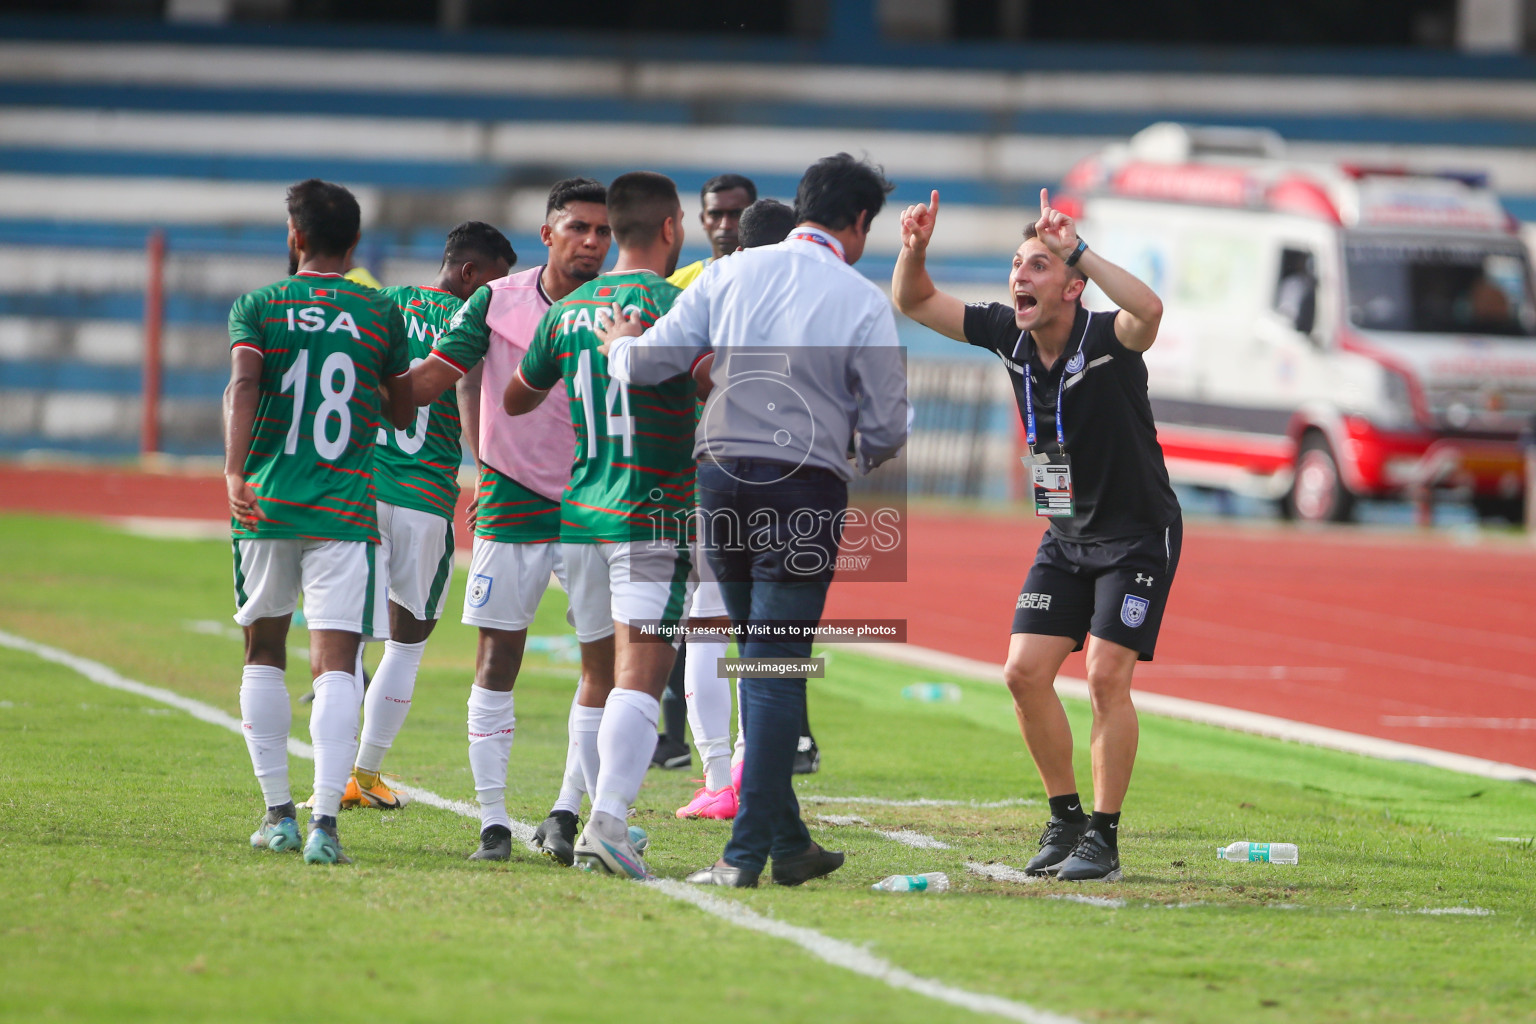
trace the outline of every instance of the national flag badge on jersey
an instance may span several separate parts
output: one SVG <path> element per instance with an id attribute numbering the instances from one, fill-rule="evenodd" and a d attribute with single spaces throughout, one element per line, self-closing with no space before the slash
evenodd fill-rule
<path id="1" fill-rule="evenodd" d="M 615 288 L 612 286 L 599 287 L 595 295 L 600 298 L 610 297 L 615 294 Z"/>
<path id="2" fill-rule="evenodd" d="M 310 296 L 312 299 L 331 298 L 335 298 L 337 294 L 336 289 L 326 288 L 318 288 L 310 287 Z"/>

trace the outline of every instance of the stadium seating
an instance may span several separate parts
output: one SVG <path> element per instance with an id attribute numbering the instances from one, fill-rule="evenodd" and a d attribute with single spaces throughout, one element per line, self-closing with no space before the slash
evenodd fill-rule
<path id="1" fill-rule="evenodd" d="M 554 178 L 648 167 L 672 174 L 686 194 L 723 169 L 752 175 L 764 194 L 789 198 L 801 168 L 836 149 L 869 154 L 896 180 L 895 207 L 943 192 L 943 229 L 932 261 L 936 279 L 966 298 L 993 295 L 1040 186 L 1054 184 L 1074 160 L 1159 119 L 1266 126 L 1281 132 L 1302 156 L 1487 170 L 1514 214 L 1536 216 L 1536 92 L 1527 59 L 1394 54 L 1259 54 L 1248 60 L 1128 48 L 969 48 L 964 66 L 942 47 L 881 48 L 836 66 L 802 64 L 794 47 L 763 44 L 724 51 L 733 64 L 713 64 L 677 38 L 647 49 L 643 59 L 609 41 L 583 54 L 556 40 L 499 36 L 472 40 L 375 32 L 345 48 L 317 49 L 311 30 L 200 30 L 104 24 L 73 32 L 54 22 L 0 21 L 0 445 L 0 452 L 42 448 L 104 454 L 136 451 L 145 237 L 156 227 L 168 234 L 164 450 L 179 454 L 217 452 L 217 399 L 228 363 L 221 329 L 232 297 L 283 272 L 282 185 L 321 175 L 353 186 L 365 210 L 360 261 L 387 283 L 423 279 L 432 272 L 446 227 L 471 216 L 504 225 L 525 264 L 539 258 L 543 195 Z M 897 243 L 896 216 L 880 219 L 861 270 L 887 282 Z M 967 360 L 975 355 L 904 323 L 917 378 L 926 359 Z M 995 452 L 979 457 L 995 468 L 1008 457 L 1009 417 L 983 412 Z M 960 406 L 924 414 L 919 430 L 971 430 Z M 1007 405 L 1007 391 L 983 388 L 981 400 L 995 411 Z M 933 377 L 935 396 L 971 387 Z M 923 489 L 968 490 L 951 475 Z M 684 259 L 704 254 L 696 231 Z"/>

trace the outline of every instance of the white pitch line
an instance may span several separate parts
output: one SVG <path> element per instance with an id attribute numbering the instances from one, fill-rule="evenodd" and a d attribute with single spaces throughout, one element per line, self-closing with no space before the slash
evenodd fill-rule
<path id="1" fill-rule="evenodd" d="M 869 828 L 884 838 L 908 846 L 921 849 L 951 849 L 950 845 L 934 837 L 910 830 L 884 830 L 857 815 L 817 815 L 817 820 L 836 826 L 856 826 Z"/>
<path id="2" fill-rule="evenodd" d="M 1081 1024 L 1078 1020 L 1000 997 L 976 993 L 917 976 L 862 948 L 811 929 L 765 918 L 748 908 L 675 881 L 655 880 L 647 887 L 694 906 L 730 924 L 792 942 L 824 962 L 898 988 L 910 991 L 960 1008 L 1027 1024 Z M 242 723 L 228 714 L 192 698 L 126 678 L 105 665 L 0 630 L 0 644 L 69 668 L 93 682 L 178 708 L 198 719 L 242 736 Z M 478 820 L 478 808 L 419 787 L 401 788 L 418 802 Z M 295 756 L 314 759 L 311 746 L 289 738 L 288 750 Z M 513 832 L 526 843 L 535 830 L 525 823 L 513 821 Z"/>
<path id="3" fill-rule="evenodd" d="M 675 898 L 689 903 L 728 922 L 795 943 L 825 962 L 883 982 L 890 986 L 908 990 L 963 1008 L 1030 1024 L 1076 1024 L 1075 1019 L 1040 1010 L 997 997 L 973 993 L 914 975 L 857 946 L 830 938 L 814 930 L 766 918 L 740 904 L 722 899 L 699 888 L 668 880 L 656 880 L 647 884 Z"/>
<path id="4" fill-rule="evenodd" d="M 865 796 L 837 796 L 814 794 L 797 794 L 800 803 L 819 804 L 855 804 L 885 807 L 958 807 L 978 809 L 994 809 L 1008 807 L 1034 805 L 1041 803 L 1036 799 L 1010 799 L 986 802 L 920 798 L 908 799 L 893 799 Z"/>
<path id="5" fill-rule="evenodd" d="M 1031 876 L 1020 870 L 1005 864 L 985 864 L 977 862 L 967 862 L 965 866 L 969 872 L 996 880 L 1025 884 L 1036 884 L 1044 880 L 1044 876 Z"/>
<path id="6" fill-rule="evenodd" d="M 1110 909 L 1119 909 L 1126 906 L 1126 900 L 1122 898 L 1102 897 L 1068 893 L 1066 894 L 1050 894 L 1045 898 L 1083 904 Z"/>

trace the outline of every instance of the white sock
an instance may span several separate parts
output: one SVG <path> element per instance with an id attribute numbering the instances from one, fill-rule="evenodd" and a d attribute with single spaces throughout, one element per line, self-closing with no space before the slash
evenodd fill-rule
<path id="1" fill-rule="evenodd" d="M 284 670 L 273 666 L 247 665 L 243 668 L 240 695 L 243 731 L 255 774 L 268 807 L 282 806 L 292 801 L 289 779 L 287 743 L 291 727 L 291 706 L 284 682 Z"/>
<path id="2" fill-rule="evenodd" d="M 410 709 L 415 684 L 426 643 L 404 644 L 392 640 L 386 642 L 384 655 L 365 695 L 363 723 L 356 763 L 357 768 L 373 772 L 378 771 L 386 754 L 403 726 Z"/>
<path id="3" fill-rule="evenodd" d="M 597 738 L 597 744 L 601 763 L 593 800 L 593 813 L 607 813 L 623 822 L 640 789 L 655 749 L 660 706 L 658 700 L 641 691 L 615 688 L 608 696 Z"/>
<path id="4" fill-rule="evenodd" d="M 311 708 L 310 731 L 315 763 L 315 779 L 312 815 L 335 817 L 339 812 L 341 798 L 357 752 L 357 725 L 362 696 L 361 679 L 352 671 L 333 671 L 323 673 L 314 680 L 315 698 Z"/>
<path id="5" fill-rule="evenodd" d="M 469 745 L 469 758 L 481 813 L 482 829 L 494 825 L 511 828 L 505 805 L 505 792 L 509 761 L 516 725 L 513 693 L 496 691 L 473 685 L 468 700 L 467 726 Z"/>
<path id="6" fill-rule="evenodd" d="M 576 727 L 577 699 L 574 695 L 568 718 L 568 741 L 567 756 L 561 789 L 552 809 L 556 811 L 567 811 L 573 814 L 579 814 L 583 797 L 586 792 Z"/>
<path id="7" fill-rule="evenodd" d="M 572 721 L 585 791 L 595 800 L 596 786 L 600 771 L 601 761 L 598 744 L 599 733 L 604 714 L 604 708 L 591 708 L 578 705 L 574 710 Z"/>
<path id="8" fill-rule="evenodd" d="M 742 717 L 742 707 L 740 681 L 738 680 L 736 686 L 737 734 L 732 755 L 732 767 L 740 764 L 745 760 L 746 744 L 746 733 Z"/>
<path id="9" fill-rule="evenodd" d="M 690 637 L 685 658 L 685 691 L 688 719 L 704 769 L 706 789 L 717 791 L 729 785 L 731 749 L 729 735 L 731 712 L 731 686 L 729 680 L 718 676 L 718 659 L 724 658 L 729 638 L 723 634 L 708 634 L 701 637 Z"/>

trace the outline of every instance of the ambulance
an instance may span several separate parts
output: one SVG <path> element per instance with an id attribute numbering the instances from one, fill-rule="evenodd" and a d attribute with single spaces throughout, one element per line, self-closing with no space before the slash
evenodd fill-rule
<path id="1" fill-rule="evenodd" d="M 1179 482 L 1277 500 L 1284 515 L 1312 521 L 1348 521 L 1361 497 L 1429 498 L 1449 492 L 1470 500 L 1480 514 L 1519 521 L 1523 492 L 1521 437 L 1536 416 L 1536 314 L 1528 255 L 1514 222 L 1479 174 L 1291 160 L 1281 139 L 1270 131 L 1161 123 L 1078 163 L 1065 178 L 1056 204 L 1079 219 L 1081 234 L 1094 248 L 1154 287 L 1166 309 L 1156 345 L 1146 355 L 1152 403 L 1170 473 Z M 1089 308 L 1108 304 L 1089 291 Z"/>

